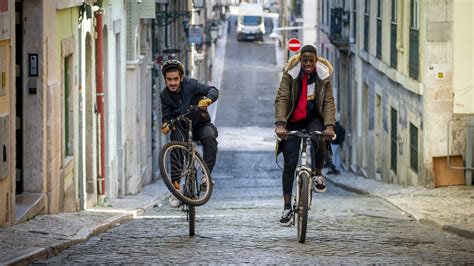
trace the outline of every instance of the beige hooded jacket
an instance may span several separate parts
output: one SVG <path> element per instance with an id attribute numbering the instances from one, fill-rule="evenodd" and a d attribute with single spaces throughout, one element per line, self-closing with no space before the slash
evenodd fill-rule
<path id="1" fill-rule="evenodd" d="M 296 105 L 298 89 L 298 76 L 301 69 L 300 56 L 299 54 L 290 58 L 287 63 L 275 98 L 275 122 L 286 122 L 293 111 Z M 319 56 L 316 65 L 316 71 L 319 77 L 322 82 L 317 82 L 316 85 L 313 98 L 316 104 L 317 110 L 323 119 L 324 126 L 335 125 L 335 117 L 336 111 L 332 89 L 332 85 L 331 81 L 333 72 L 333 67 L 329 61 Z"/>

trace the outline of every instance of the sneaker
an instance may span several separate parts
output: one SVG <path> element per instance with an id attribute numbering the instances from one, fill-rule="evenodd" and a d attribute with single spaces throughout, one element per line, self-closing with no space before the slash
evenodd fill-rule
<path id="1" fill-rule="evenodd" d="M 329 170 L 325 173 L 328 175 L 339 175 L 340 173 L 341 172 L 335 169 L 334 170 L 332 169 Z"/>
<path id="2" fill-rule="evenodd" d="M 324 177 L 320 175 L 313 177 L 313 183 L 315 191 L 319 193 L 325 192 L 327 189 Z"/>
<path id="3" fill-rule="evenodd" d="M 181 203 L 173 194 L 171 194 L 169 199 L 169 203 L 170 207 L 175 208 L 176 208 L 180 207 Z"/>
<path id="4" fill-rule="evenodd" d="M 181 202 L 172 194 L 171 194 L 169 199 L 169 203 L 170 207 L 174 208 L 178 208 L 181 204 Z M 176 189 L 180 189 L 180 185 L 179 181 L 175 181 L 174 180 L 173 185 Z"/>
<path id="5" fill-rule="evenodd" d="M 203 192 L 207 190 L 207 177 L 205 176 L 203 176 L 200 183 L 200 192 Z"/>
<path id="6" fill-rule="evenodd" d="M 293 214 L 293 212 L 291 208 L 289 209 L 284 209 L 284 212 L 283 210 L 282 215 L 280 221 L 279 221 L 281 226 L 290 226 L 292 222 Z"/>

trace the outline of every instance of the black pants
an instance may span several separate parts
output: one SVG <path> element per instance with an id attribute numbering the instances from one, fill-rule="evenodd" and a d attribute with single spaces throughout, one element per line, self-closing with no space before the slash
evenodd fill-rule
<path id="1" fill-rule="evenodd" d="M 284 140 L 280 143 L 284 158 L 284 167 L 282 176 L 283 190 L 283 194 L 291 197 L 296 167 L 298 163 L 300 150 L 301 139 L 296 137 L 290 137 L 286 140 Z M 316 137 L 311 139 L 314 151 L 312 158 L 312 164 L 314 167 L 313 171 L 320 172 L 323 167 L 326 147 L 324 141 L 320 138 Z M 300 122 L 287 124 L 287 130 L 300 130 L 305 129 L 309 132 L 317 130 L 322 132 L 325 128 L 320 118 L 316 117 Z"/>
<path id="2" fill-rule="evenodd" d="M 193 127 L 193 140 L 200 141 L 203 147 L 203 158 L 205 162 L 211 173 L 214 167 L 216 160 L 218 141 L 217 143 L 218 132 L 216 127 L 210 122 L 206 122 L 200 124 Z M 171 133 L 170 139 L 173 141 L 183 141 L 189 138 L 188 134 L 187 127 L 182 125 L 179 125 Z M 172 179 L 175 180 L 179 178 L 174 177 L 173 173 L 173 169 L 180 170 L 175 168 L 177 167 L 172 165 Z M 180 157 L 182 156 L 176 155 L 174 155 Z"/>

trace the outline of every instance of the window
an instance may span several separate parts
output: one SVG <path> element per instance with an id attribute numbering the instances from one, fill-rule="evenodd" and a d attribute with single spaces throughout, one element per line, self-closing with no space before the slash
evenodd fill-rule
<path id="1" fill-rule="evenodd" d="M 409 48 L 409 76 L 414 79 L 419 80 L 419 0 L 411 0 L 410 9 L 410 25 Z"/>
<path id="2" fill-rule="evenodd" d="M 330 25 L 330 4 L 329 0 L 327 0 L 326 5 L 326 25 Z"/>
<path id="3" fill-rule="evenodd" d="M 410 138 L 410 167 L 414 172 L 418 173 L 418 128 L 412 124 L 410 122 L 410 132 L 409 130 Z"/>
<path id="4" fill-rule="evenodd" d="M 397 147 L 398 143 L 397 136 L 397 125 L 398 127 L 397 118 L 397 111 L 393 108 L 391 108 L 391 129 L 390 134 L 391 144 L 390 148 L 391 158 L 391 169 L 396 175 L 397 173 Z"/>
<path id="5" fill-rule="evenodd" d="M 325 5 L 326 1 L 322 1 L 321 4 L 322 2 L 321 13 L 321 20 L 322 24 L 324 24 L 325 18 Z"/>
<path id="6" fill-rule="evenodd" d="M 64 101 L 63 122 L 63 127 L 64 133 L 63 143 L 64 157 L 73 156 L 73 112 L 72 75 L 73 71 L 72 70 L 73 67 L 72 62 L 72 56 L 68 56 L 63 59 L 64 67 L 63 71 L 64 75 L 63 79 L 64 81 L 64 93 L 63 97 Z"/>
<path id="7" fill-rule="evenodd" d="M 357 29 L 357 0 L 353 0 L 352 7 L 352 21 L 353 19 L 352 28 L 352 33 L 353 43 L 357 42 L 356 41 Z"/>
<path id="8" fill-rule="evenodd" d="M 410 28 L 415 29 L 419 29 L 419 0 L 411 0 L 411 17 Z"/>
<path id="9" fill-rule="evenodd" d="M 396 46 L 397 38 L 397 16 L 398 12 L 397 8 L 398 0 L 390 0 L 392 1 L 391 20 L 391 34 L 390 55 L 390 66 L 394 68 L 397 68 L 397 63 L 398 65 L 397 58 L 397 50 Z"/>
<path id="10" fill-rule="evenodd" d="M 363 47 L 364 51 L 368 52 L 369 48 L 369 31 L 370 5 L 370 0 L 365 0 L 364 19 L 364 45 Z"/>
<path id="11" fill-rule="evenodd" d="M 377 25 L 376 48 L 376 57 L 379 59 L 381 59 L 382 46 L 382 2 L 383 1 L 379 0 L 377 2 Z"/>

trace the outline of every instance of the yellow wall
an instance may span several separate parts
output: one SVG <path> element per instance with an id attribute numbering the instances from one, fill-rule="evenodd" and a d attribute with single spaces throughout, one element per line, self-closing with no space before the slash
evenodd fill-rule
<path id="1" fill-rule="evenodd" d="M 0 43 L 0 74 L 2 77 L 0 80 L 0 86 L 5 86 L 6 90 L 6 94 L 0 97 L 0 116 L 10 114 L 10 106 L 9 102 L 11 89 L 9 79 L 11 75 L 10 52 L 10 46 L 9 40 L 2 40 Z M 6 176 L 8 177 L 0 182 L 0 225 L 5 224 L 11 222 L 11 214 L 10 210 L 11 206 L 11 194 L 10 196 L 11 188 L 11 180 L 10 176 Z M 4 73 L 2 76 L 2 72 Z"/>
<path id="2" fill-rule="evenodd" d="M 62 65 L 61 63 L 62 59 L 61 52 L 61 40 L 68 38 L 74 35 L 77 42 L 78 26 L 78 7 L 73 8 L 67 9 L 57 10 L 56 15 L 56 37 L 55 44 L 57 56 L 56 57 L 56 66 L 58 66 L 57 71 L 58 78 L 60 78 L 62 70 L 60 66 Z"/>
<path id="3" fill-rule="evenodd" d="M 0 41 L 0 75 L 4 75 L 0 78 L 0 83 L 5 83 L 6 91 L 6 95 L 2 96 L 0 96 L 0 115 L 3 115 L 9 112 L 9 89 L 10 63 L 9 59 L 10 53 L 9 41 Z M 2 79 L 3 76 L 5 80 Z M 1 87 L 3 85 L 1 84 L 0 84 Z"/>
<path id="4" fill-rule="evenodd" d="M 453 76 L 453 88 L 454 96 L 453 113 L 461 113 L 474 114 L 474 45 L 474 20 L 473 16 L 474 12 L 474 1 L 470 0 L 454 0 L 454 4 L 453 17 L 454 21 L 453 26 L 453 53 L 454 57 Z"/>

